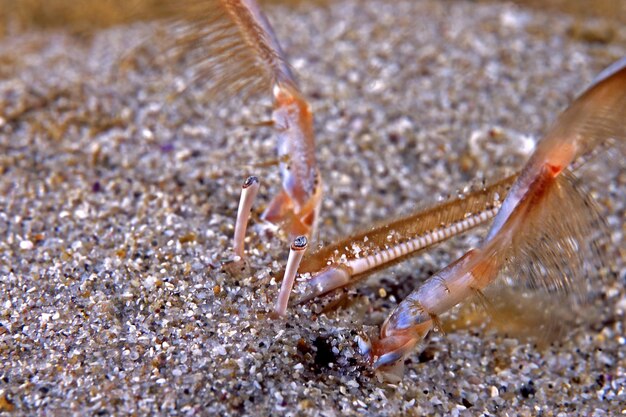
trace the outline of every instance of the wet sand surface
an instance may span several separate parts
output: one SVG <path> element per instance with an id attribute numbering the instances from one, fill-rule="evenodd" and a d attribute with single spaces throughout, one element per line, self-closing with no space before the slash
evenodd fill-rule
<path id="1" fill-rule="evenodd" d="M 356 348 L 357 331 L 373 333 L 396 304 L 427 277 L 481 241 L 485 228 L 440 245 L 408 262 L 379 273 L 341 296 L 339 308 L 324 310 L 328 302 L 291 306 L 288 319 L 272 320 L 269 316 L 279 285 L 272 276 L 286 262 L 288 243 L 280 231 L 264 225 L 257 217 L 281 185 L 277 168 L 265 163 L 275 158 L 273 131 L 255 125 L 271 116 L 268 100 L 208 100 L 200 87 L 177 94 L 190 80 L 187 67 L 167 60 L 161 46 L 168 30 L 137 22 L 78 37 L 62 30 L 27 32 L 0 41 L 0 414 L 29 415 L 616 415 L 624 412 L 626 401 L 626 343 L 623 320 L 626 312 L 625 215 L 626 174 L 622 155 L 585 166 L 577 175 L 597 200 L 611 231 L 604 266 L 590 276 L 590 302 L 584 307 L 563 305 L 570 320 L 559 329 L 564 335 L 545 344 L 518 338 L 511 329 L 487 324 L 471 309 L 463 308 L 444 320 L 447 332 L 428 335 L 423 351 L 409 357 L 401 383 L 381 383 Z M 315 112 L 319 161 L 326 190 L 315 247 L 383 219 L 436 203 L 471 185 L 517 171 L 556 115 L 604 67 L 626 54 L 626 31 L 619 21 L 581 18 L 508 4 L 425 1 L 340 0 L 328 5 L 273 6 L 266 9 Z M 241 182 L 249 174 L 259 175 L 262 185 L 249 232 L 247 266 L 233 268 L 231 241 Z"/>

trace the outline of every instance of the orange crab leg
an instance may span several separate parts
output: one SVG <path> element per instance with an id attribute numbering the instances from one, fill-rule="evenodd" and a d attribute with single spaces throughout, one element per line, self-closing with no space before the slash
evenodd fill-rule
<path id="1" fill-rule="evenodd" d="M 570 175 L 563 172 L 568 166 L 609 141 L 626 141 L 626 57 L 601 73 L 591 86 L 562 113 L 548 133 L 540 142 L 507 196 L 482 244 L 433 276 L 398 305 L 382 326 L 379 338 L 370 345 L 363 344 L 375 368 L 396 368 L 438 322 L 438 316 L 474 294 L 478 294 L 496 279 L 500 270 L 506 266 L 532 274 L 532 284 L 563 292 L 577 291 L 582 284 L 572 279 L 580 278 L 590 233 L 598 222 L 591 200 L 577 189 Z M 563 259 L 556 259 L 556 250 L 564 253 Z"/>

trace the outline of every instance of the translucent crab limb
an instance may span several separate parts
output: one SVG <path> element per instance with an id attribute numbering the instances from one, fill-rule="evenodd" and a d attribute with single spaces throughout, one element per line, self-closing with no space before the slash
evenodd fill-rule
<path id="1" fill-rule="evenodd" d="M 300 301 L 305 302 L 339 288 L 350 284 L 355 280 L 361 279 L 367 274 L 393 263 L 399 259 L 416 254 L 424 249 L 463 233 L 486 222 L 496 215 L 499 205 L 495 206 L 476 214 L 471 215 L 462 220 L 453 223 L 449 225 L 444 225 L 422 235 L 416 236 L 406 241 L 391 245 L 381 250 L 366 256 L 349 260 L 342 263 L 335 263 L 326 267 L 312 277 L 309 281 L 307 294 Z"/>
<path id="2" fill-rule="evenodd" d="M 523 277 L 531 286 L 566 293 L 581 290 L 584 275 L 585 256 L 593 256 L 593 248 L 589 248 L 589 236 L 600 222 L 592 200 L 578 189 L 565 168 L 589 154 L 597 147 L 612 141 L 626 142 L 626 57 L 606 70 L 559 117 L 548 133 L 541 141 L 508 194 L 485 239 L 481 245 L 433 276 L 398 305 L 382 326 L 379 339 L 372 341 L 368 355 L 375 368 L 392 367 L 407 356 L 438 321 L 438 316 L 472 295 L 479 294 L 496 279 L 500 270 L 505 266 L 530 275 Z"/>
<path id="3" fill-rule="evenodd" d="M 294 241 L 291 246 L 286 268 L 284 277 L 282 281 L 281 288 L 275 306 L 275 313 L 280 316 L 284 316 L 286 312 L 290 295 L 298 268 L 308 244 L 307 236 L 299 236 Z"/>
<path id="4" fill-rule="evenodd" d="M 471 250 L 461 258 L 428 279 L 425 283 L 403 300 L 387 319 L 381 328 L 380 339 L 373 341 L 370 358 L 375 368 L 379 367 L 392 366 L 397 361 L 403 360 L 427 334 L 424 330 L 439 326 L 439 316 L 466 299 L 474 295 L 482 296 L 482 291 L 496 279 L 500 270 L 506 265 L 509 259 L 517 259 L 524 246 L 531 246 L 536 243 L 535 236 L 524 229 L 535 227 L 542 222 L 541 216 L 548 210 L 554 210 L 563 203 L 563 189 L 568 187 L 566 177 L 555 177 L 550 169 L 545 169 L 529 189 L 529 194 L 523 198 L 507 220 L 499 233 L 492 239 L 484 241 L 479 248 Z M 585 238 L 575 232 L 566 237 L 575 239 L 575 247 Z M 551 277 L 564 287 L 573 284 L 564 282 L 562 276 Z M 578 231 L 578 224 L 573 228 Z"/>
<path id="5" fill-rule="evenodd" d="M 283 223 L 291 239 L 297 236 L 292 244 L 285 273 L 275 308 L 275 313 L 281 316 L 285 314 L 288 302 L 298 268 L 306 250 L 309 236 L 314 232 L 320 208 L 322 193 L 321 181 L 314 153 L 313 120 L 310 106 L 303 98 L 293 83 L 285 84 L 277 83 L 274 88 L 275 108 L 273 114 L 274 125 L 278 131 L 278 150 L 283 181 L 283 189 L 272 201 L 263 215 L 265 220 L 275 223 Z"/>
<path id="6" fill-rule="evenodd" d="M 174 22 L 174 30 L 171 35 L 172 44 L 170 49 L 177 59 L 186 59 L 193 77 L 193 82 L 201 85 L 211 95 L 223 97 L 238 95 L 246 97 L 256 93 L 270 93 L 275 84 L 295 84 L 294 78 L 272 27 L 255 0 L 204 0 L 200 1 L 178 0 L 169 0 L 154 6 L 156 13 L 164 18 Z"/>
<path id="7" fill-rule="evenodd" d="M 487 239 L 493 238 L 499 231 L 508 217 L 527 192 L 530 185 L 545 166 L 550 166 L 556 175 L 575 161 L 592 152 L 596 148 L 612 141 L 623 141 L 626 134 L 626 126 L 624 114 L 626 106 L 626 95 L 624 91 L 626 87 L 626 56 L 602 72 L 592 83 L 559 117 L 548 133 L 538 144 L 536 149 L 521 174 L 519 179 L 512 188 L 494 222 Z"/>
<path id="8" fill-rule="evenodd" d="M 259 182 L 258 178 L 254 176 L 251 176 L 246 179 L 242 185 L 242 189 L 235 226 L 233 250 L 235 254 L 241 258 L 243 258 L 245 245 L 244 242 L 248 222 L 250 217 L 252 205 L 255 199 L 259 189 Z"/>
<path id="9" fill-rule="evenodd" d="M 310 106 L 300 93 L 294 83 L 277 83 L 274 87 L 274 93 L 275 105 L 273 113 L 274 125 L 278 132 L 278 150 L 283 189 L 272 201 L 263 215 L 264 219 L 273 223 L 283 223 L 292 240 L 295 236 L 304 235 L 311 236 L 315 229 L 320 207 L 322 192 L 321 178 L 317 166 L 315 155 L 313 124 L 313 116 Z"/>
<path id="10" fill-rule="evenodd" d="M 302 94 L 271 25 L 254 0 L 209 0 L 190 2 L 186 0 L 171 0 L 160 6 L 162 14 L 177 22 L 172 49 L 184 59 L 188 59 L 195 83 L 201 83 L 210 95 L 248 95 L 254 93 L 271 93 L 274 101 L 272 119 L 272 125 L 277 131 L 278 153 L 282 178 L 282 190 L 272 201 L 263 215 L 264 219 L 283 226 L 292 239 L 300 235 L 312 236 L 318 215 L 322 193 L 321 181 L 316 159 L 313 126 L 313 115 L 309 104 Z"/>
<path id="11" fill-rule="evenodd" d="M 380 367 L 391 366 L 404 359 L 427 334 L 433 327 L 438 326 L 438 315 L 445 312 L 450 308 L 481 289 L 472 270 L 472 265 L 481 266 L 482 252 L 475 250 L 469 252 L 459 259 L 430 278 L 417 290 L 411 293 L 393 312 L 386 320 L 382 326 L 379 339 L 372 342 L 369 357 L 375 369 Z M 490 268 L 491 275 L 482 274 L 483 289 L 490 281 L 486 277 L 493 278 L 494 268 Z"/>
<path id="12" fill-rule="evenodd" d="M 305 302 L 341 287 L 350 285 L 378 270 L 387 267 L 417 254 L 425 249 L 485 223 L 495 216 L 501 203 L 501 196 L 505 195 L 517 176 L 513 175 L 488 186 L 444 203 L 382 225 L 327 246 L 304 258 L 299 273 L 311 273 L 312 277 L 307 283 L 304 295 L 299 301 Z"/>
<path id="13" fill-rule="evenodd" d="M 262 217 L 266 220 L 284 227 L 291 239 L 297 236 L 311 236 L 314 232 L 319 212 L 322 195 L 322 185 L 315 155 L 313 116 L 310 105 L 302 95 L 271 25 L 254 0 L 206 0 L 187 4 L 172 0 L 164 9 L 173 13 L 174 18 L 181 22 L 178 28 L 175 50 L 192 57 L 202 57 L 192 62 L 196 80 L 204 82 L 208 91 L 217 94 L 226 92 L 232 94 L 251 93 L 261 91 L 271 91 L 274 100 L 272 118 L 272 125 L 277 131 L 278 153 L 282 178 L 282 189 L 270 203 Z M 248 220 L 251 202 L 258 189 L 256 185 L 242 193 L 235 229 L 234 250 L 237 255 L 243 256 L 246 225 Z M 288 300 L 288 294 L 281 290 L 276 308 L 283 314 Z M 305 250 L 300 249 L 298 255 L 300 260 Z"/>

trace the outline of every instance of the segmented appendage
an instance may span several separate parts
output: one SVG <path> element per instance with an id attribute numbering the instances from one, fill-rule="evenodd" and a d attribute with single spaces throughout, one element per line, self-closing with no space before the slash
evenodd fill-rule
<path id="1" fill-rule="evenodd" d="M 310 106 L 293 84 L 284 84 L 278 83 L 274 88 L 275 107 L 273 113 L 274 125 L 278 133 L 278 149 L 283 189 L 272 201 L 264 213 L 263 218 L 270 222 L 283 224 L 291 237 L 302 235 L 311 236 L 315 228 L 319 212 L 322 194 L 322 186 L 315 156 L 315 150 L 313 126 L 313 116 Z"/>
<path id="2" fill-rule="evenodd" d="M 309 282 L 309 292 L 300 301 L 305 302 L 309 300 L 338 288 L 348 285 L 354 281 L 361 279 L 367 274 L 415 254 L 424 249 L 470 230 L 494 217 L 499 207 L 499 203 L 494 202 L 494 206 L 476 214 L 472 214 L 464 219 L 451 224 L 442 226 L 426 233 L 395 244 L 391 244 L 385 248 L 365 256 L 329 265 L 314 275 Z"/>
<path id="3" fill-rule="evenodd" d="M 269 22 L 254 0 L 169 0 L 155 7 L 161 17 L 169 21 L 173 27 L 168 34 L 170 44 L 166 47 L 170 54 L 170 60 L 183 60 L 191 73 L 193 85 L 201 87 L 204 93 L 210 97 L 229 98 L 236 95 L 246 98 L 256 93 L 269 94 L 276 83 L 295 83 L 294 78 L 278 41 Z"/>
<path id="4" fill-rule="evenodd" d="M 207 83 L 208 91 L 246 94 L 261 91 L 271 92 L 274 98 L 273 125 L 277 132 L 278 154 L 282 179 L 282 189 L 271 202 L 262 217 L 266 220 L 284 226 L 291 239 L 299 235 L 312 236 L 318 215 L 322 193 L 321 181 L 316 161 L 312 111 L 309 104 L 301 93 L 271 25 L 254 0 L 206 0 L 193 3 L 192 9 L 184 12 L 185 19 L 178 42 L 178 49 L 186 54 L 206 57 L 194 62 L 196 80 Z"/>
<path id="5" fill-rule="evenodd" d="M 260 92 L 271 93 L 274 99 L 273 124 L 277 132 L 278 152 L 282 177 L 282 190 L 272 201 L 262 217 L 271 222 L 283 225 L 292 239 L 299 235 L 312 235 L 319 210 L 322 192 L 321 182 L 316 160 L 313 126 L 313 117 L 310 106 L 301 93 L 271 25 L 254 0 L 172 0 L 163 6 L 163 15 L 175 22 L 171 49 L 178 58 L 186 60 L 193 75 L 193 83 L 202 85 L 207 94 L 215 96 L 235 95 L 246 96 Z"/>
<path id="6" fill-rule="evenodd" d="M 605 71 L 558 119 L 547 135 L 540 142 L 507 196 L 485 240 L 478 249 L 472 250 L 454 263 L 440 271 L 407 297 L 392 313 L 382 327 L 379 339 L 373 341 L 367 352 L 375 368 L 395 367 L 404 359 L 437 323 L 438 316 L 473 294 L 482 294 L 483 289 L 493 282 L 504 267 L 525 274 L 520 279 L 533 288 L 568 293 L 577 293 L 584 290 L 586 258 L 595 256 L 596 250 L 590 237 L 602 222 L 591 199 L 577 187 L 574 177 L 563 170 L 577 159 L 583 159 L 598 146 L 614 141 L 624 143 L 626 137 L 626 57 Z"/>
<path id="7" fill-rule="evenodd" d="M 579 96 L 558 118 L 549 131 L 540 142 L 521 174 L 519 179 L 509 193 L 487 237 L 489 239 L 498 233 L 506 220 L 526 193 L 530 185 L 546 165 L 552 166 L 555 176 L 577 160 L 583 159 L 596 148 L 623 142 L 626 135 L 626 123 L 624 123 L 624 114 L 626 110 L 626 58 L 623 58 L 599 74 L 588 89 Z"/>
<path id="8" fill-rule="evenodd" d="M 173 57 L 187 61 L 193 75 L 191 84 L 201 84 L 208 96 L 240 95 L 245 96 L 260 92 L 272 93 L 274 99 L 273 124 L 277 132 L 278 151 L 282 178 L 282 189 L 271 202 L 262 217 L 271 222 L 283 225 L 292 239 L 299 235 L 311 236 L 314 230 L 322 196 L 322 186 L 315 156 L 313 117 L 310 106 L 301 93 L 271 25 L 254 0 L 172 0 L 161 6 L 160 14 L 173 22 L 171 51 Z M 239 256 L 243 255 L 243 237 L 237 234 L 235 238 L 234 249 Z M 246 228 L 240 221 L 247 221 L 247 214 L 241 214 L 234 229 L 238 232 Z"/>
<path id="9" fill-rule="evenodd" d="M 299 302 L 304 302 L 343 286 L 352 284 L 378 270 L 387 267 L 417 254 L 422 250 L 479 226 L 494 217 L 500 205 L 501 200 L 515 180 L 516 174 L 496 183 L 444 203 L 382 225 L 327 246 L 304 258 L 299 273 L 311 273 L 312 277 L 307 284 L 307 289 Z"/>

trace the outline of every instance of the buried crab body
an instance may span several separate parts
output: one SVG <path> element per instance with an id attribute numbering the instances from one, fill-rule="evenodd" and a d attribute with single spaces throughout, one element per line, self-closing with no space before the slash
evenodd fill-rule
<path id="1" fill-rule="evenodd" d="M 495 217 L 492 225 L 483 243 L 430 278 L 400 304 L 382 326 L 379 337 L 370 343 L 362 338 L 359 344 L 369 357 L 375 368 L 392 368 L 397 366 L 433 328 L 439 327 L 439 316 L 473 295 L 486 299 L 482 291 L 493 283 L 505 267 L 515 274 L 524 271 L 530 276 L 515 279 L 525 281 L 532 287 L 564 293 L 583 291 L 582 271 L 585 259 L 594 249 L 586 239 L 600 221 L 591 199 L 577 188 L 567 167 L 574 168 L 592 152 L 612 141 L 623 141 L 626 134 L 623 121 L 626 116 L 626 59 L 622 59 L 601 74 L 559 117 L 549 132 L 538 144 L 531 158 L 520 173 L 464 197 L 354 236 L 319 251 L 303 260 L 306 244 L 292 245 L 275 309 L 279 316 L 285 315 L 289 297 L 297 272 L 312 274 L 308 289 L 301 301 L 306 301 L 353 282 L 374 271 L 396 263 L 434 244 L 462 233 Z M 286 84 L 284 72 L 276 71 L 272 60 L 263 60 L 273 72 L 274 126 L 277 130 L 283 189 L 270 203 L 264 214 L 265 220 L 284 225 L 290 237 L 301 233 L 303 242 L 314 233 L 322 196 L 320 178 L 314 155 L 313 124 L 310 107 L 297 88 L 290 75 Z M 270 46 L 278 63 L 285 62 L 268 22 L 263 18 L 264 25 L 258 25 L 257 30 L 266 29 L 269 34 L 261 34 L 252 40 L 253 49 L 264 51 Z M 561 218 L 558 210 L 571 205 L 567 218 Z M 235 247 L 240 249 L 243 238 L 238 234 Z M 238 216 L 236 229 L 241 231 L 240 220 L 248 218 Z M 242 198 L 248 211 L 252 201 Z M 507 195 L 503 202 L 500 195 Z"/>
<path id="2" fill-rule="evenodd" d="M 538 144 L 533 154 L 519 175 L 512 177 L 514 181 L 503 202 L 478 215 L 478 220 L 491 218 L 484 213 L 495 213 L 495 219 L 483 243 L 434 275 L 397 306 L 381 327 L 380 336 L 371 341 L 366 337 L 358 337 L 359 348 L 376 370 L 391 380 L 401 375 L 404 360 L 434 327 L 440 328 L 439 316 L 473 295 L 486 301 L 483 291 L 495 281 L 506 267 L 517 281 L 524 281 L 532 288 L 560 294 L 579 296 L 586 291 L 585 262 L 598 253 L 593 236 L 597 228 L 603 231 L 603 222 L 591 197 L 577 186 L 577 181 L 567 168 L 577 169 L 600 148 L 612 146 L 624 140 L 626 131 L 623 121 L 626 116 L 626 57 L 605 72 L 559 116 L 551 129 Z M 379 245 L 372 252 L 359 257 L 364 250 L 358 243 L 356 251 L 351 242 L 360 242 L 361 236 L 357 240 L 349 239 L 338 245 L 352 252 L 353 258 L 319 268 L 319 259 L 329 259 L 328 250 L 317 255 L 317 272 L 313 271 L 305 301 L 353 282 L 352 277 L 391 263 L 405 255 L 406 242 Z M 441 226 L 427 233 L 429 244 L 439 235 L 449 237 L 442 230 L 463 231 L 460 227 Z M 568 217 L 563 218 L 561 214 L 562 207 L 569 207 Z M 475 193 L 465 198 L 476 198 Z"/>
<path id="3" fill-rule="evenodd" d="M 595 256 L 594 240 L 588 240 L 595 226 L 602 224 L 592 199 L 575 186 L 574 177 L 564 169 L 571 165 L 576 166 L 578 160 L 585 160 L 590 152 L 608 142 L 626 139 L 626 57 L 600 75 L 559 117 L 549 132 L 541 141 L 509 192 L 484 241 L 477 249 L 473 249 L 429 279 L 403 301 L 383 324 L 379 339 L 375 340 L 368 352 L 375 367 L 392 367 L 402 360 L 429 331 L 439 315 L 474 294 L 484 297 L 481 292 L 494 281 L 505 266 L 520 274 L 528 263 L 532 267 L 525 270 L 532 276 L 517 278 L 533 280 L 533 285 L 562 293 L 577 293 L 584 290 L 584 258 Z M 547 238 L 558 251 L 547 255 L 540 252 Z M 567 218 L 560 218 L 560 210 L 568 205 L 570 212 Z"/>

